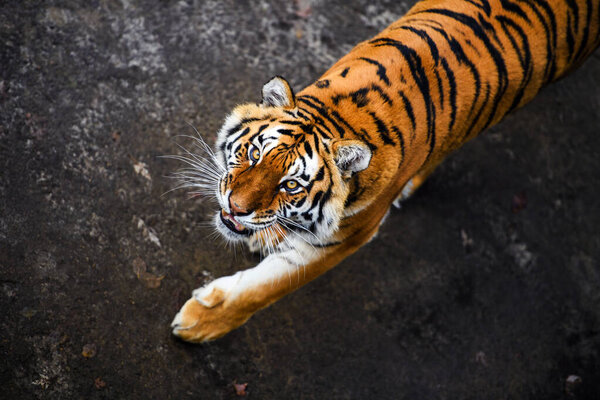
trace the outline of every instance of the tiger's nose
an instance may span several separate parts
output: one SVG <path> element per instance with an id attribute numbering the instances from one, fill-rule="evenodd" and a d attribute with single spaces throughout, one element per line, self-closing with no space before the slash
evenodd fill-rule
<path id="1" fill-rule="evenodd" d="M 242 216 L 250 214 L 250 212 L 243 208 L 238 205 L 234 200 L 230 198 L 230 210 L 232 215 L 237 216 Z"/>

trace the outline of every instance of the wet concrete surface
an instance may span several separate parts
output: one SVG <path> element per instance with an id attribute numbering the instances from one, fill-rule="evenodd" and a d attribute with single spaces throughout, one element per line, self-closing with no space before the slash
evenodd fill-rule
<path id="1" fill-rule="evenodd" d="M 336 59 L 404 13 L 411 4 L 393 1 L 65 1 L 6 1 L 0 3 L 0 398 L 238 399 L 232 383 L 247 383 L 247 399 L 593 399 L 600 393 L 600 79 L 600 53 L 596 52 L 578 72 L 544 90 L 539 97 L 448 159 L 404 208 L 392 212 L 377 238 L 329 273 L 262 312 L 222 340 L 206 345 L 188 345 L 170 337 L 169 322 L 192 290 L 208 280 L 257 263 L 244 249 L 227 249 L 206 224 L 215 207 L 169 190 L 175 183 L 164 177 L 181 165 L 157 156 L 182 152 L 175 143 L 190 144 L 176 135 L 193 135 L 189 121 L 211 142 L 227 111 L 240 102 L 258 100 L 261 84 L 277 73 L 286 76 L 298 90 L 316 78 Z"/>

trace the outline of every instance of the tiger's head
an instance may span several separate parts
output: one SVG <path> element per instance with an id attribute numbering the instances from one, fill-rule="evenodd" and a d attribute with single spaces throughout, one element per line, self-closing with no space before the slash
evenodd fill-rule
<path id="1" fill-rule="evenodd" d="M 277 236 L 285 236 L 289 230 L 305 237 L 305 242 L 330 237 L 337 229 L 344 210 L 344 203 L 348 194 L 348 181 L 353 174 L 368 167 L 371 157 L 371 150 L 363 141 L 340 139 L 332 133 L 309 112 L 304 112 L 297 107 L 295 96 L 288 82 L 280 77 L 275 77 L 263 86 L 261 104 L 246 104 L 236 107 L 226 120 L 218 135 L 215 155 L 219 163 L 224 167 L 216 188 L 216 196 L 221 209 L 215 216 L 216 228 L 229 240 L 246 240 L 250 243 L 260 237 L 262 231 Z"/>

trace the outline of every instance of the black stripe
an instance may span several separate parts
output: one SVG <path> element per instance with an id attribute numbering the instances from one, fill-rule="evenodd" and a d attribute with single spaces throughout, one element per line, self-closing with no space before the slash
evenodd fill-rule
<path id="1" fill-rule="evenodd" d="M 544 80 L 547 81 L 549 74 L 550 67 L 552 60 L 553 55 L 552 43 L 550 37 L 551 36 L 550 27 L 547 21 L 543 17 L 541 13 L 536 6 L 530 2 L 526 0 L 517 0 L 520 2 L 529 7 L 533 12 L 541 23 L 543 27 L 545 33 L 546 45 L 546 59 L 544 75 Z"/>
<path id="2" fill-rule="evenodd" d="M 348 97 L 347 95 L 338 94 L 336 95 L 331 97 L 332 102 L 337 106 L 340 100 L 342 100 Z"/>
<path id="3" fill-rule="evenodd" d="M 438 65 L 439 57 L 439 52 L 436 44 L 429 35 L 426 31 L 409 26 L 403 26 L 399 28 L 405 30 L 415 33 L 422 39 L 425 40 L 430 50 L 432 56 L 436 65 Z"/>
<path id="4" fill-rule="evenodd" d="M 379 38 L 368 42 L 377 47 L 384 46 L 391 46 L 396 48 L 407 62 L 414 81 L 417 85 L 425 103 L 427 123 L 427 141 L 430 145 L 430 154 L 435 140 L 435 108 L 431 96 L 429 82 L 427 75 L 422 63 L 421 59 L 415 50 L 393 39 L 387 38 Z"/>
<path id="5" fill-rule="evenodd" d="M 317 207 L 318 207 L 318 203 L 324 193 L 322 190 L 318 190 L 313 197 L 311 206 L 309 209 L 309 211 L 311 211 Z"/>
<path id="6" fill-rule="evenodd" d="M 389 134 L 389 130 L 383 121 L 379 118 L 377 116 L 375 113 L 370 111 L 369 114 L 373 119 L 377 127 L 377 131 L 379 134 L 381 139 L 383 140 L 384 144 L 391 145 L 395 145 L 395 143 Z"/>
<path id="7" fill-rule="evenodd" d="M 233 150 L 233 154 L 237 157 L 240 157 L 241 155 L 242 154 L 237 154 L 240 150 L 242 148 L 242 144 L 241 143 L 236 146 L 237 147 Z"/>
<path id="8" fill-rule="evenodd" d="M 313 181 L 313 182 L 317 182 L 322 180 L 324 177 L 324 166 L 321 166 L 321 167 L 315 177 Z"/>
<path id="9" fill-rule="evenodd" d="M 556 61 L 554 53 L 555 53 L 557 40 L 557 28 L 555 16 L 551 8 L 545 0 L 519 0 L 529 5 L 543 23 L 548 29 L 545 30 L 547 35 L 547 52 L 548 50 L 546 68 L 544 77 L 546 82 L 553 80 L 556 69 Z M 549 21 L 547 21 L 541 14 L 537 7 L 538 4 L 547 14 Z"/>
<path id="10" fill-rule="evenodd" d="M 307 121 L 310 121 L 310 118 L 303 113 L 299 108 L 297 111 L 298 116 Z"/>
<path id="11" fill-rule="evenodd" d="M 345 131 L 336 121 L 331 118 L 327 112 L 323 107 L 313 103 L 311 100 L 307 100 L 313 96 L 302 96 L 297 99 L 306 104 L 314 109 L 322 116 L 331 123 L 341 136 L 343 138 Z M 320 100 L 316 99 L 319 103 L 324 104 Z"/>
<path id="12" fill-rule="evenodd" d="M 318 125 L 314 125 L 314 129 L 319 133 L 321 137 L 330 138 L 332 138 L 331 137 L 328 132 L 325 131 L 322 127 Z"/>
<path id="13" fill-rule="evenodd" d="M 444 26 L 439 22 L 435 20 L 419 17 L 418 18 L 408 18 L 404 19 L 405 24 L 406 23 L 410 23 L 414 24 L 423 25 L 427 27 L 435 27 L 439 28 L 444 29 Z M 393 28 L 393 30 L 398 29 L 402 29 L 402 25 L 401 27 Z"/>
<path id="14" fill-rule="evenodd" d="M 358 186 L 358 181 L 356 184 L 358 187 L 353 190 L 347 197 L 344 203 L 344 208 L 347 208 L 352 204 L 357 201 L 364 192 L 365 188 Z"/>
<path id="15" fill-rule="evenodd" d="M 530 27 L 531 25 L 531 21 L 528 16 L 522 9 L 521 7 L 514 3 L 509 0 L 501 0 L 501 3 L 504 10 L 510 12 L 508 13 L 512 13 L 516 14 L 525 20 Z"/>
<path id="16" fill-rule="evenodd" d="M 322 147 L 323 145 L 324 150 L 327 154 L 331 154 L 331 150 L 327 142 L 321 138 L 320 137 L 321 143 Z"/>
<path id="17" fill-rule="evenodd" d="M 247 140 L 251 142 L 259 135 L 270 125 L 267 124 L 263 124 L 265 125 L 261 125 L 256 133 L 251 136 L 251 137 Z"/>
<path id="18" fill-rule="evenodd" d="M 405 144 L 403 136 L 399 128 L 393 125 L 391 129 L 395 134 L 399 141 L 401 153 L 401 160 L 399 164 L 400 165 L 404 162 L 405 148 Z"/>
<path id="19" fill-rule="evenodd" d="M 266 117 L 264 118 L 246 118 L 241 120 L 240 124 L 244 125 L 250 122 L 266 120 L 270 117 Z"/>
<path id="20" fill-rule="evenodd" d="M 510 13 L 515 14 L 524 19 L 524 20 L 528 23 L 526 24 L 531 26 L 531 21 L 528 16 L 523 9 L 516 4 L 514 3 L 510 0 L 499 0 L 502 4 L 502 8 Z"/>
<path id="21" fill-rule="evenodd" d="M 370 89 L 366 88 L 362 88 L 351 93 L 350 94 L 353 103 L 359 108 L 366 106 L 369 102 L 367 95 Z"/>
<path id="22" fill-rule="evenodd" d="M 341 77 L 345 78 L 350 69 L 348 66 L 347 68 L 346 68 L 342 71 L 340 75 Z"/>
<path id="23" fill-rule="evenodd" d="M 467 15 L 444 9 L 428 9 L 423 12 L 438 14 L 451 18 L 469 28 L 484 44 L 492 58 L 497 70 L 497 75 L 498 85 L 497 92 L 494 97 L 491 110 L 488 118 L 485 123 L 484 128 L 488 126 L 495 117 L 498 107 L 508 87 L 508 72 L 502 55 L 490 42 L 488 37 L 476 20 Z M 545 0 L 536 0 L 540 2 Z"/>
<path id="24" fill-rule="evenodd" d="M 412 133 L 414 133 L 410 136 L 414 138 L 414 136 L 416 128 L 416 122 L 414 113 L 413 108 L 411 103 L 404 93 L 400 90 L 398 93 L 402 100 L 404 104 L 404 107 L 406 111 L 412 127 Z"/>
<path id="25" fill-rule="evenodd" d="M 301 109 L 312 118 L 311 128 L 315 130 L 319 135 L 330 140 L 331 136 L 329 133 L 329 129 L 325 126 L 325 123 L 323 119 L 311 111 L 307 109 Z M 328 149 L 325 150 L 328 152 Z"/>
<path id="26" fill-rule="evenodd" d="M 372 152 L 376 151 L 378 147 L 374 144 L 372 143 L 372 139 L 368 133 L 365 129 L 361 129 L 359 133 L 358 131 L 356 134 L 363 142 L 367 144 L 367 145 L 371 151 Z"/>
<path id="27" fill-rule="evenodd" d="M 359 108 L 366 106 L 369 102 L 367 95 L 370 91 L 374 91 L 380 96 L 384 103 L 392 105 L 393 101 L 390 98 L 380 86 L 376 84 L 372 84 L 369 88 L 362 88 L 348 94 L 349 95 L 342 94 L 338 94 L 331 97 L 332 102 L 337 106 L 341 100 L 345 99 L 350 97 L 353 103 Z"/>
<path id="28" fill-rule="evenodd" d="M 316 134 L 315 136 L 314 134 L 312 135 L 315 147 L 315 151 L 318 155 L 319 153 L 320 149 L 319 140 L 319 139 Z"/>
<path id="29" fill-rule="evenodd" d="M 491 9 L 489 3 L 486 1 L 488 0 L 480 0 L 481 2 L 481 4 L 477 3 L 473 0 L 464 0 L 474 5 L 485 12 L 487 16 L 490 16 Z"/>
<path id="30" fill-rule="evenodd" d="M 459 64 L 465 64 L 469 69 L 473 76 L 475 88 L 474 98 L 471 104 L 468 115 L 473 115 L 475 107 L 479 99 L 481 88 L 481 82 L 479 73 L 473 62 L 467 57 L 460 43 L 454 38 L 448 36 L 444 30 L 432 27 L 436 32 L 440 33 L 449 45 Z M 456 81 L 454 77 L 454 73 L 448 65 L 447 61 L 443 57 L 442 61 L 442 65 L 447 75 L 450 85 L 451 92 L 450 94 L 453 113 L 451 115 L 450 130 L 452 128 L 455 122 L 455 117 L 457 108 L 456 97 Z M 473 121 L 471 127 L 466 131 L 466 135 L 470 134 L 469 130 L 474 126 L 487 102 L 484 102 L 478 112 L 476 117 Z"/>
<path id="31" fill-rule="evenodd" d="M 324 205 L 328 202 L 331 197 L 332 191 L 332 185 L 329 185 L 327 190 L 324 194 L 322 199 L 321 200 L 321 215 L 322 213 L 322 209 Z"/>
<path id="32" fill-rule="evenodd" d="M 452 130 L 455 122 L 456 117 L 457 105 L 456 98 L 457 94 L 456 81 L 453 72 L 449 66 L 446 59 L 442 57 L 441 60 L 441 64 L 446 74 L 447 79 L 449 84 L 449 101 L 451 109 L 450 119 L 449 130 Z M 474 102 L 477 100 L 475 98 Z"/>
<path id="33" fill-rule="evenodd" d="M 384 103 L 388 104 L 393 105 L 393 102 L 391 98 L 385 93 L 381 87 L 375 84 L 372 84 L 370 89 L 378 93 L 382 99 L 383 99 Z"/>
<path id="34" fill-rule="evenodd" d="M 480 52 L 478 47 L 476 47 L 467 37 L 464 42 L 474 51 L 477 56 L 477 57 L 481 57 L 481 52 Z"/>
<path id="35" fill-rule="evenodd" d="M 294 205 L 298 208 L 300 208 L 304 203 L 306 201 L 306 197 L 304 197 L 297 201 L 298 202 Z"/>
<path id="36" fill-rule="evenodd" d="M 502 16 L 497 16 L 496 18 L 499 22 L 517 53 L 523 72 L 523 76 L 516 95 L 508 111 L 509 112 L 516 108 L 519 104 L 524 95 L 525 90 L 533 75 L 533 66 L 530 48 L 527 36 L 521 27 L 508 17 Z M 518 44 L 513 36 L 507 28 L 507 25 L 514 29 L 520 37 L 522 46 L 523 54 Z"/>
<path id="37" fill-rule="evenodd" d="M 583 35 L 580 46 L 575 55 L 576 62 L 581 61 L 584 54 L 584 50 L 587 48 L 587 44 L 589 36 L 589 29 L 591 24 L 591 20 L 593 8 L 591 0 L 586 0 L 586 22 L 584 25 Z"/>
<path id="38" fill-rule="evenodd" d="M 567 6 L 570 8 L 567 12 L 568 23 L 567 32 L 567 40 L 569 48 L 569 60 L 571 60 L 573 56 L 574 46 L 574 41 L 573 32 L 577 33 L 579 29 L 579 8 L 576 0 L 566 0 Z M 571 26 L 571 19 L 573 22 Z"/>
<path id="39" fill-rule="evenodd" d="M 306 124 L 302 124 L 300 127 L 300 128 L 305 135 L 313 135 L 314 133 L 313 129 L 313 125 Z"/>
<path id="40" fill-rule="evenodd" d="M 502 42 L 499 39 L 495 30 L 494 26 L 490 23 L 480 14 L 478 14 L 478 21 L 480 25 L 488 35 L 486 36 L 492 36 L 498 45 L 499 49 L 504 49 Z"/>
<path id="41" fill-rule="evenodd" d="M 390 82 L 388 77 L 386 68 L 382 64 L 375 60 L 369 58 L 363 57 L 359 59 L 362 60 L 374 65 L 377 66 L 377 74 L 380 79 L 388 86 L 390 86 Z"/>
<path id="42" fill-rule="evenodd" d="M 442 81 L 440 77 L 439 72 L 437 68 L 433 70 L 436 77 L 438 89 L 440 108 L 441 106 L 440 110 L 443 111 L 444 105 L 444 93 Z"/>
<path id="43" fill-rule="evenodd" d="M 313 247 L 318 248 L 323 248 L 335 246 L 339 245 L 343 242 L 336 241 L 336 242 L 325 243 L 321 242 L 317 243 L 312 243 Z"/>
<path id="44" fill-rule="evenodd" d="M 306 153 L 310 159 L 311 158 L 313 157 L 313 152 L 308 142 L 306 141 L 304 141 L 304 146 Z"/>
<path id="45" fill-rule="evenodd" d="M 309 99 L 316 103 L 322 107 L 326 106 L 325 105 L 321 100 L 314 96 L 310 95 L 302 95 L 300 97 Z"/>
<path id="46" fill-rule="evenodd" d="M 233 144 L 234 143 L 242 137 L 249 133 L 250 129 L 249 127 L 246 127 L 240 134 L 230 141 L 229 142 L 226 147 L 227 150 L 230 150 Z"/>
<path id="47" fill-rule="evenodd" d="M 340 115 L 336 110 L 332 109 L 331 108 L 330 112 L 333 117 L 338 121 L 345 126 L 354 134 L 356 134 L 356 132 L 352 126 L 343 118 Z"/>
<path id="48" fill-rule="evenodd" d="M 329 87 L 330 83 L 330 81 L 328 80 L 318 80 L 315 84 L 316 87 L 319 88 L 325 88 Z"/>
<path id="49" fill-rule="evenodd" d="M 277 132 L 283 135 L 290 136 L 297 136 L 294 132 L 294 130 L 290 129 L 278 129 Z"/>
<path id="50" fill-rule="evenodd" d="M 242 127 L 243 126 L 242 123 L 240 123 L 230 129 L 226 132 L 226 137 L 228 137 L 234 133 L 240 130 Z"/>
<path id="51" fill-rule="evenodd" d="M 568 48 L 568 57 L 569 61 L 571 61 L 574 54 L 574 42 L 575 40 L 573 34 L 573 28 L 571 23 L 572 19 L 572 14 L 568 12 L 567 13 L 567 27 L 566 31 L 567 35 L 566 39 Z"/>

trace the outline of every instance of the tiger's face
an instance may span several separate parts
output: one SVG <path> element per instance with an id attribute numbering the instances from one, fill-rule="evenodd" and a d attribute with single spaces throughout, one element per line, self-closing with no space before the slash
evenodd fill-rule
<path id="1" fill-rule="evenodd" d="M 216 227 L 228 240 L 257 240 L 263 232 L 269 237 L 283 237 L 289 231 L 305 236 L 305 240 L 328 237 L 336 230 L 343 213 L 343 206 L 348 190 L 345 180 L 351 173 L 367 167 L 370 159 L 370 151 L 366 145 L 350 140 L 337 141 L 319 134 L 310 118 L 298 115 L 293 93 L 285 80 L 277 76 L 263 87 L 263 100 L 261 104 L 249 104 L 238 106 L 226 120 L 218 135 L 216 156 L 225 169 L 216 187 L 216 196 L 221 208 L 215 216 Z"/>

